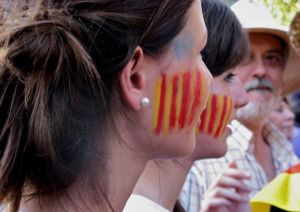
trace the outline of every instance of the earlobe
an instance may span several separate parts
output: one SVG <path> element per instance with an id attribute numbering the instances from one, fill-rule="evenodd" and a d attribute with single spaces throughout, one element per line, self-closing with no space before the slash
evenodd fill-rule
<path id="1" fill-rule="evenodd" d="M 120 73 L 119 77 L 120 87 L 122 91 L 123 97 L 126 103 L 133 109 L 137 111 L 141 109 L 141 100 L 144 96 L 145 82 L 145 76 L 143 70 L 144 55 L 141 47 L 137 47 L 132 58 L 130 60 Z"/>

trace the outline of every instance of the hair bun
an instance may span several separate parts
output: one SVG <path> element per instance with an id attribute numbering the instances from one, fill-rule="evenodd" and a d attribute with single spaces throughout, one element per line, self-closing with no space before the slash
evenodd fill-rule
<path id="1" fill-rule="evenodd" d="M 1 50 L 0 53 L 0 60 L 1 66 L 5 69 L 3 70 L 8 70 L 10 74 L 18 79 L 21 83 L 25 84 L 25 82 L 26 80 L 24 75 L 21 70 L 15 67 L 10 61 L 7 57 L 7 51 L 5 50 Z"/>

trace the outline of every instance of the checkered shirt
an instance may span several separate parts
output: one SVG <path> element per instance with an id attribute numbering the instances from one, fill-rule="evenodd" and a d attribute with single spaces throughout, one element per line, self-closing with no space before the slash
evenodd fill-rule
<path id="1" fill-rule="evenodd" d="M 267 177 L 264 171 L 256 160 L 253 152 L 254 148 L 252 141 L 252 132 L 239 122 L 235 120 L 231 123 L 232 129 L 232 134 L 227 138 L 228 150 L 224 157 L 217 159 L 209 159 L 196 161 L 190 171 L 186 179 L 180 198 L 181 203 L 187 212 L 199 212 L 201 208 L 201 200 L 211 184 L 222 170 L 226 168 L 230 162 L 235 161 L 239 169 L 249 171 L 252 176 L 249 185 L 252 190 L 249 197 L 252 197 L 268 183 Z M 291 144 L 278 129 L 270 123 L 268 123 L 263 128 L 262 135 L 269 144 L 271 148 L 273 162 L 276 170 L 276 175 L 277 175 L 298 162 L 298 159 L 293 152 L 293 148 Z"/>

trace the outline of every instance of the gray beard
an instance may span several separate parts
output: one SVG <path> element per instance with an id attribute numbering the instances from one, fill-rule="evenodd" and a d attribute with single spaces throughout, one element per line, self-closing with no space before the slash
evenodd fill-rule
<path id="1" fill-rule="evenodd" d="M 249 123 L 253 124 L 260 123 L 269 117 L 269 116 L 274 109 L 275 111 L 276 103 L 280 98 L 275 96 L 274 96 L 270 101 L 266 102 L 261 102 L 251 101 L 245 106 L 241 108 L 236 111 L 236 115 L 237 119 L 244 123 Z"/>

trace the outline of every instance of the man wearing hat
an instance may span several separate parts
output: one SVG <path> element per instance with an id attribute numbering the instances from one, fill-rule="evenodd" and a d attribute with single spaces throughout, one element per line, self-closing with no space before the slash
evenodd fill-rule
<path id="1" fill-rule="evenodd" d="M 197 161 L 192 168 L 187 178 L 182 192 L 181 199 L 182 204 L 187 211 L 200 211 L 200 206 L 198 196 L 204 197 L 205 192 L 210 192 L 210 196 L 219 201 L 219 205 L 228 205 L 228 201 L 234 204 L 239 202 L 232 193 L 240 191 L 230 189 L 230 184 L 234 184 L 234 177 L 229 178 L 222 174 L 222 170 L 227 169 L 229 162 L 235 162 L 239 170 L 244 170 L 251 174 L 251 179 L 248 185 L 251 189 L 250 196 L 251 197 L 261 190 L 265 185 L 279 174 L 299 161 L 294 154 L 292 146 L 280 132 L 277 128 L 267 121 L 269 114 L 275 109 L 276 103 L 280 99 L 282 94 L 286 94 L 300 87 L 300 66 L 300 58 L 291 47 L 287 31 L 288 30 L 275 22 L 269 10 L 260 4 L 254 3 L 250 3 L 249 0 L 241 0 L 232 6 L 232 9 L 238 17 L 249 36 L 250 53 L 249 58 L 237 67 L 234 72 L 244 84 L 249 96 L 249 104 L 237 111 L 236 118 L 232 123 L 232 133 L 228 140 L 228 153 L 222 158 Z M 210 188 L 211 183 L 214 186 Z"/>

